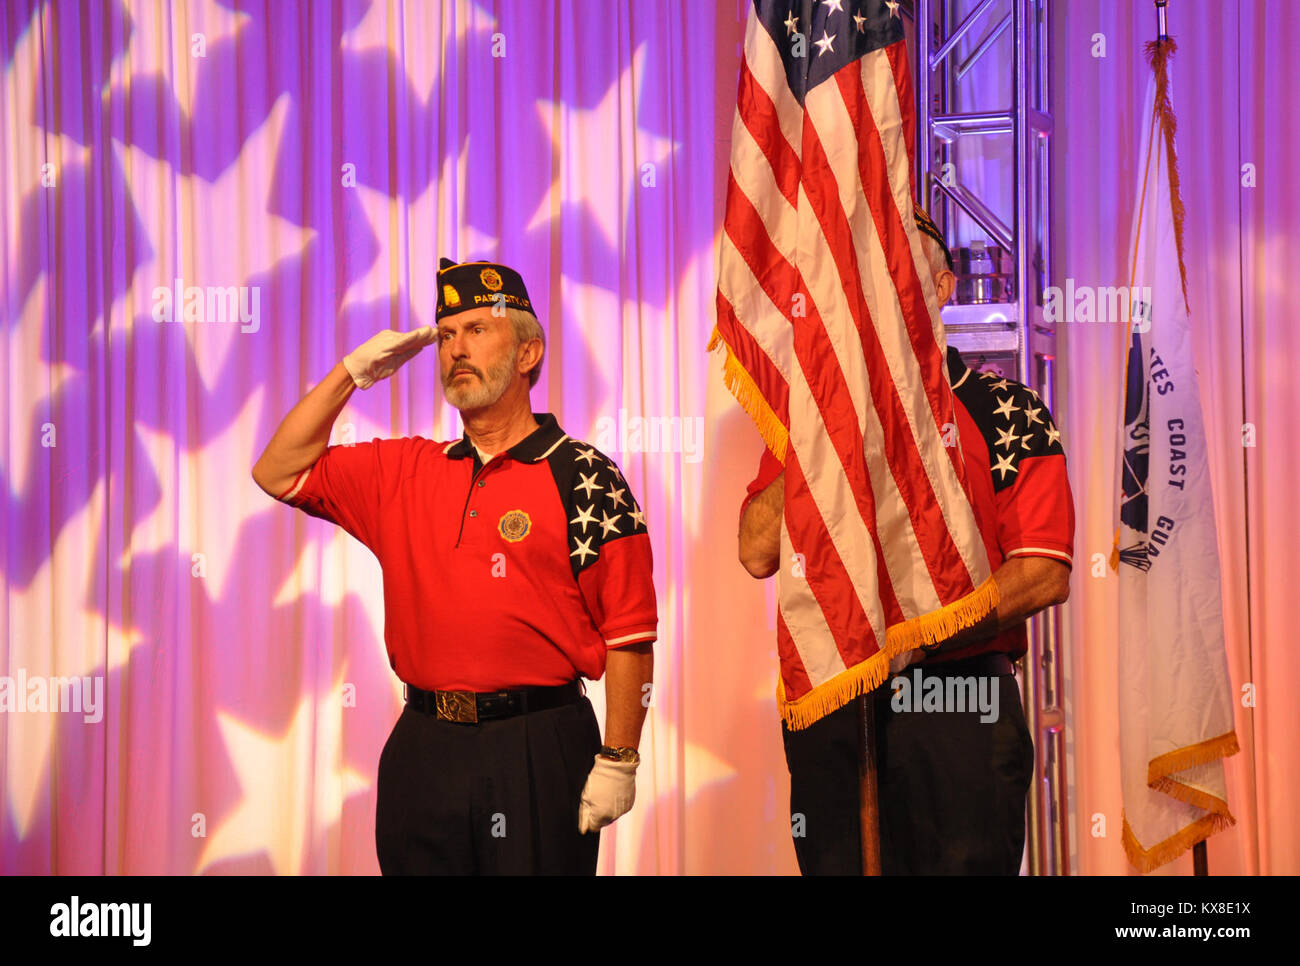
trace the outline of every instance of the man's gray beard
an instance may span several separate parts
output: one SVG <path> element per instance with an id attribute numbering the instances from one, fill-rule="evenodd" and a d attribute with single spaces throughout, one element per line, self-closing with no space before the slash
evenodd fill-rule
<path id="1" fill-rule="evenodd" d="M 461 411 L 482 409 L 495 404 L 504 394 L 509 385 L 516 359 L 508 356 L 496 366 L 488 369 L 485 373 L 482 381 L 462 386 L 444 382 L 444 393 L 447 400 L 454 408 Z"/>

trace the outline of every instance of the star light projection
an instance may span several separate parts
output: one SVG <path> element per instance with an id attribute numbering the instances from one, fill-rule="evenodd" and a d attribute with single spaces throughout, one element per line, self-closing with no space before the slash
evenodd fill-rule
<path id="1" fill-rule="evenodd" d="M 525 226 L 530 230 L 545 227 L 562 214 L 562 207 L 575 206 L 595 225 L 610 248 L 618 252 L 623 246 L 625 218 L 632 207 L 643 169 L 649 177 L 670 157 L 677 145 L 671 140 L 642 129 L 636 123 L 636 108 L 642 101 L 646 72 L 646 45 L 639 46 L 621 76 L 613 80 L 599 102 L 591 108 L 575 107 L 561 101 L 538 101 L 537 115 L 551 142 L 553 181 Z M 567 149 L 573 144 L 602 144 L 624 163 L 611 163 L 607 152 L 586 156 Z M 628 171 L 634 158 L 636 163 L 635 177 Z"/>
<path id="2" fill-rule="evenodd" d="M 299 19 L 292 3 L 263 8 L 211 0 L 162 5 L 140 1 L 92 9 L 33 2 L 10 42 L 4 76 L 10 167 L 4 235 L 4 341 L 11 365 L 39 375 L 40 393 L 9 392 L 4 461 L 6 520 L 49 520 L 49 534 L 25 529 L 25 557 L 7 557 L 6 584 L 7 670 L 104 677 L 111 711 L 98 726 L 55 715 L 5 716 L 0 828 L 4 871 L 47 871 L 70 814 L 111 803 L 125 826 L 118 864 L 98 865 L 102 849 L 62 848 L 56 871 L 192 873 L 269 867 L 277 873 L 320 871 L 351 800 L 371 793 L 375 759 L 401 699 L 383 650 L 379 570 L 365 549 L 334 527 L 293 519 L 252 489 L 247 470 L 291 400 L 314 379 L 284 333 L 384 328 L 399 304 L 415 325 L 431 323 L 435 256 L 508 257 L 524 266 L 559 260 L 548 328 L 596 389 L 586 412 L 569 406 L 566 419 L 580 430 L 619 404 L 626 361 L 604 351 L 610 324 L 631 319 L 657 352 L 676 352 L 663 288 L 624 286 L 608 269 L 670 233 L 659 195 L 683 143 L 666 135 L 659 95 L 666 56 L 643 39 L 622 56 L 585 58 L 580 76 L 596 97 L 540 94 L 487 53 L 499 30 L 527 57 L 524 39 L 550 30 L 544 9 L 516 4 L 507 24 L 481 3 L 395 4 L 349 0 L 318 21 Z M 525 202 L 505 220 L 476 202 L 494 182 L 475 145 L 482 118 L 445 119 L 463 90 L 488 79 L 522 107 L 511 137 L 549 165 L 517 175 Z M 732 777 L 730 765 L 651 713 L 643 807 L 621 822 L 618 853 L 653 832 L 653 805 Z M 309 72 L 291 66 L 304 54 L 363 85 L 388 84 L 401 113 L 320 119 L 322 96 Z M 258 325 L 188 321 L 178 299 L 171 322 L 157 322 L 158 292 L 179 289 L 257 289 Z M 710 302 L 711 236 L 665 246 L 655 269 L 680 284 L 691 311 Z M 389 125 L 430 136 L 436 154 L 392 182 L 387 162 Z M 102 796 L 69 788 L 69 774 L 101 774 L 105 739 L 127 747 Z M 392 434 L 376 395 L 344 412 L 362 437 Z M 354 190 L 340 195 L 336 143 L 361 149 Z M 587 258 L 557 257 L 551 245 L 556 232 L 589 240 Z M 173 725 L 198 756 L 169 771 Z M 301 666 L 324 638 L 342 649 L 314 670 Z M 642 468 L 674 493 L 672 456 Z M 347 216 L 339 223 L 303 199 L 334 196 Z M 373 805 L 357 810 L 352 836 L 370 842 Z M 108 267 L 68 240 L 105 239 Z M 44 96 L 82 97 L 81 111 L 54 110 Z M 41 446 L 41 427 L 56 422 L 58 447 Z M 352 684 L 366 699 L 353 709 L 339 697 Z M 250 674 L 284 682 L 282 689 L 248 685 Z M 194 812 L 205 814 L 206 836 L 192 836 Z M 53 188 L 38 184 L 45 163 L 57 174 Z M 167 705 L 194 701 L 188 721 Z M 306 45 L 303 53 L 284 47 L 290 34 Z"/>

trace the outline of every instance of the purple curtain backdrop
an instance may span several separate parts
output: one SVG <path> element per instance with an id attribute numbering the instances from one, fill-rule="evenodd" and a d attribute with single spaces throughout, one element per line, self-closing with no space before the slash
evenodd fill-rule
<path id="1" fill-rule="evenodd" d="M 379 565 L 340 530 L 274 504 L 251 484 L 250 466 L 283 414 L 349 349 L 385 326 L 403 330 L 432 322 L 434 267 L 439 256 L 498 258 L 522 270 L 549 334 L 548 363 L 533 400 L 619 461 L 650 518 L 661 608 L 658 679 L 636 812 L 604 834 L 603 871 L 683 871 L 682 814 L 689 787 L 734 773 L 721 755 L 689 752 L 683 729 L 682 654 L 692 600 L 685 589 L 697 522 L 679 510 L 700 493 L 713 240 L 720 183 L 716 138 L 734 95 L 734 36 L 720 40 L 713 9 L 603 2 L 257 3 L 6 3 L 0 35 L 4 58 L 5 634 L 3 674 L 34 680 L 84 676 L 104 689 L 98 714 L 0 714 L 0 872 L 374 872 L 373 781 L 379 751 L 402 700 L 383 648 Z M 358 395 L 340 418 L 334 441 L 411 434 L 450 438 L 460 429 L 437 384 L 435 355 L 425 354 L 376 390 Z M 165 289 L 218 291 L 204 318 L 158 321 Z M 640 417 L 666 421 L 655 447 L 619 430 Z M 229 288 L 243 296 L 240 319 L 213 320 Z M 736 6 L 721 22 L 731 36 L 740 31 Z"/>

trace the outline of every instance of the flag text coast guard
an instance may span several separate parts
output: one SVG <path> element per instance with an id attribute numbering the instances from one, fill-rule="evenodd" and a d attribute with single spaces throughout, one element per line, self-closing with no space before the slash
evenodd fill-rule
<path id="1" fill-rule="evenodd" d="M 1132 285 L 1150 290 L 1150 304 L 1134 304 L 1129 320 L 1118 526 L 1111 562 L 1119 577 L 1119 698 L 1124 848 L 1131 863 L 1142 872 L 1151 871 L 1234 821 L 1228 809 L 1222 759 L 1238 751 L 1225 651 L 1217 544 L 1204 422 L 1192 352 L 1181 244 L 1182 205 L 1179 198 L 1167 66 L 1174 43 L 1168 39 L 1149 46 L 1155 70 L 1146 98 L 1132 235 Z"/>

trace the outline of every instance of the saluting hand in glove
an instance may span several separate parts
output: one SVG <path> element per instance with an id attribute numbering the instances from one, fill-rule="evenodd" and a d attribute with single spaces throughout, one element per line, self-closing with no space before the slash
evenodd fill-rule
<path id="1" fill-rule="evenodd" d="M 390 376 L 407 361 L 437 339 L 437 330 L 427 325 L 407 333 L 401 333 L 390 329 L 379 332 L 343 358 L 343 364 L 357 386 L 364 390 L 381 380 Z"/>
<path id="2" fill-rule="evenodd" d="M 595 756 L 594 764 L 581 795 L 579 829 L 581 833 L 594 832 L 611 823 L 631 809 L 635 798 L 635 774 L 639 760 L 637 753 L 629 749 L 617 749 L 623 754 L 617 759 L 608 757 L 604 751 Z"/>

